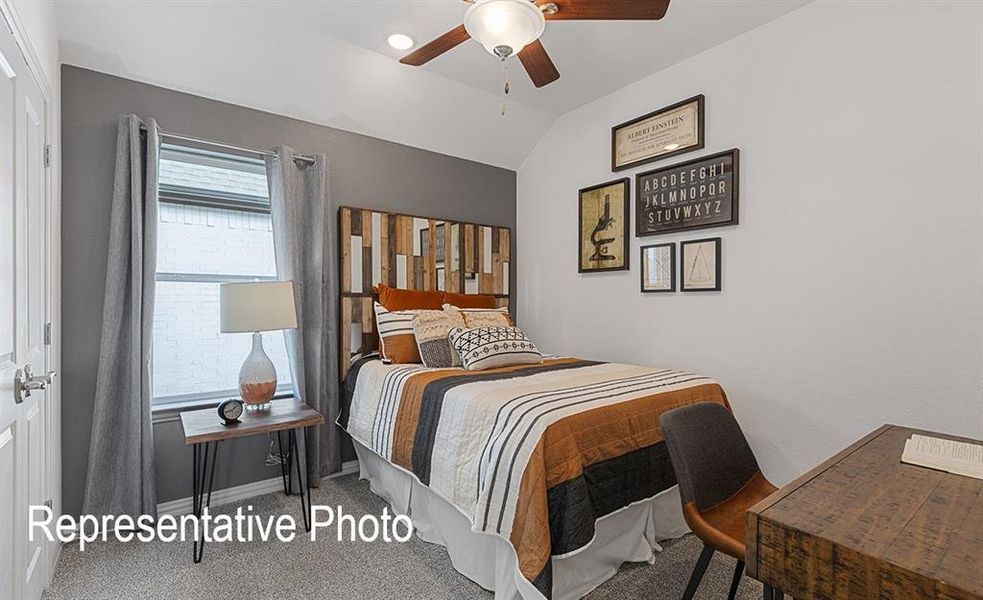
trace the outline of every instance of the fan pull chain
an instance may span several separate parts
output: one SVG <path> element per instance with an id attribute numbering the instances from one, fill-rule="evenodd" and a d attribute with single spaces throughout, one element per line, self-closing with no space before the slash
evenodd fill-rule
<path id="1" fill-rule="evenodd" d="M 509 79 L 508 66 L 505 58 L 502 58 L 501 62 L 502 66 L 502 88 L 501 103 L 500 107 L 502 117 L 506 114 L 508 94 L 510 93 L 510 83 Z"/>

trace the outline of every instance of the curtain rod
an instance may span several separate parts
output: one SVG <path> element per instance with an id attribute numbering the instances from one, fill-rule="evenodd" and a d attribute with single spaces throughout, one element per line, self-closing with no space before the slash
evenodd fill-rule
<path id="1" fill-rule="evenodd" d="M 227 144 L 205 139 L 192 137 L 165 131 L 158 129 L 159 136 L 182 141 L 201 144 L 234 151 L 251 153 L 260 155 L 278 157 L 275 152 L 260 150 Z M 292 157 L 296 161 L 311 164 L 315 164 L 316 161 L 314 157 L 296 154 Z M 141 130 L 146 131 L 146 126 L 141 124 Z"/>

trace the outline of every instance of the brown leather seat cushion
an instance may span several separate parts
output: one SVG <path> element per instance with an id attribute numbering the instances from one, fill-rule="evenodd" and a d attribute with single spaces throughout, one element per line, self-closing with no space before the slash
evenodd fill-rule
<path id="1" fill-rule="evenodd" d="M 727 500 L 708 510 L 701 512 L 697 509 L 695 503 L 689 502 L 684 507 L 684 516 L 689 526 L 698 537 L 716 549 L 740 560 L 744 561 L 746 550 L 745 545 L 746 513 L 749 508 L 779 489 L 764 478 L 763 474 L 759 471 L 740 490 Z"/>

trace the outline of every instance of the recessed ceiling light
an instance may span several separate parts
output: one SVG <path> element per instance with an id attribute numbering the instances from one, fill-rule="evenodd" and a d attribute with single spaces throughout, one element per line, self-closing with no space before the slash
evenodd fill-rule
<path id="1" fill-rule="evenodd" d="M 406 50 L 413 47 L 414 43 L 413 39 L 407 35 L 403 34 L 394 34 L 389 36 L 387 40 L 389 45 L 393 48 L 399 50 Z"/>

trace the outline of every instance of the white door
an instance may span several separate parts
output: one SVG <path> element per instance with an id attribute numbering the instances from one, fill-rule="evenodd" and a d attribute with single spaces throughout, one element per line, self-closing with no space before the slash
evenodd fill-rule
<path id="1" fill-rule="evenodd" d="M 48 577 L 48 553 L 39 535 L 31 543 L 28 533 L 29 505 L 44 505 L 48 498 L 46 423 L 48 413 L 48 393 L 37 388 L 28 395 L 17 393 L 15 376 L 29 365 L 36 375 L 44 376 L 48 368 L 45 334 L 47 314 L 48 224 L 45 166 L 46 107 L 43 96 L 33 78 L 12 34 L 0 27 L 0 598 L 38 599 Z"/>

